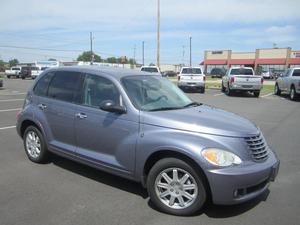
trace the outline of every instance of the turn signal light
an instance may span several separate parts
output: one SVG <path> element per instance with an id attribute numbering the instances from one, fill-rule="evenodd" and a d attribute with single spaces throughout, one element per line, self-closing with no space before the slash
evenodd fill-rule
<path id="1" fill-rule="evenodd" d="M 230 82 L 230 83 L 234 83 L 235 78 L 233 77 L 231 77 Z"/>
<path id="2" fill-rule="evenodd" d="M 177 77 L 178 81 L 180 81 L 180 76 Z"/>
<path id="3" fill-rule="evenodd" d="M 206 76 L 203 76 L 203 81 L 206 81 Z"/>
<path id="4" fill-rule="evenodd" d="M 263 84 L 264 80 L 265 79 L 261 78 L 261 84 Z"/>

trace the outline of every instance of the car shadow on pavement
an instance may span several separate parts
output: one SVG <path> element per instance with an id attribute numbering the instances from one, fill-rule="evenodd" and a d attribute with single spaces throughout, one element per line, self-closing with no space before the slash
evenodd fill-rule
<path id="1" fill-rule="evenodd" d="M 82 164 L 60 157 L 61 156 L 52 155 L 50 163 L 52 163 L 56 166 L 77 174 L 112 187 L 140 196 L 145 199 L 149 197 L 147 192 L 145 188 L 143 188 L 141 184 L 104 172 Z M 201 211 L 196 213 L 191 217 L 198 216 L 204 214 L 211 218 L 225 218 L 237 216 L 246 212 L 253 208 L 261 202 L 266 200 L 269 194 L 269 190 L 265 192 L 257 198 L 248 202 L 244 203 L 238 205 L 226 206 L 215 205 L 209 202 L 205 206 Z M 149 198 L 148 203 L 149 207 L 157 211 L 159 211 L 153 204 Z"/>
<path id="2" fill-rule="evenodd" d="M 93 180 L 97 182 L 102 183 L 121 190 L 137 195 L 138 195 L 145 199 L 148 198 L 148 194 L 146 190 L 142 186 L 142 185 L 136 182 L 104 172 L 88 166 L 60 157 L 60 156 L 53 155 L 52 154 L 50 163 L 52 163 L 57 166 L 64 169 L 77 174 Z"/>

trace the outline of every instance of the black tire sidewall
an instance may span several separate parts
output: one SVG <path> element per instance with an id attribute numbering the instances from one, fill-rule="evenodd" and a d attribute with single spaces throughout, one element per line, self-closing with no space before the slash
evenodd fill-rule
<path id="1" fill-rule="evenodd" d="M 180 160 L 176 158 L 166 158 L 158 161 L 151 169 L 148 175 L 147 180 L 147 189 L 151 200 L 158 209 L 158 210 L 169 214 L 181 216 L 187 216 L 192 215 L 201 209 L 205 203 L 207 198 L 207 194 L 205 186 L 203 182 L 203 178 L 197 173 L 195 169 L 184 161 Z M 155 187 L 155 181 L 160 172 L 168 168 L 172 168 L 173 167 L 181 168 L 191 174 L 194 178 L 197 184 L 198 188 L 198 194 L 197 198 L 194 203 L 190 206 L 186 208 L 182 209 L 173 209 L 168 207 L 160 201 L 156 194 Z"/>
<path id="2" fill-rule="evenodd" d="M 23 137 L 23 141 L 25 152 L 28 158 L 33 162 L 37 163 L 41 163 L 45 162 L 48 156 L 48 152 L 46 146 L 43 135 L 40 131 L 39 129 L 38 129 L 34 126 L 30 126 L 28 127 L 27 127 L 24 133 Z M 41 151 L 39 156 L 36 158 L 32 157 L 28 152 L 26 146 L 26 137 L 28 133 L 28 132 L 32 131 L 36 133 L 40 140 L 41 147 Z"/>

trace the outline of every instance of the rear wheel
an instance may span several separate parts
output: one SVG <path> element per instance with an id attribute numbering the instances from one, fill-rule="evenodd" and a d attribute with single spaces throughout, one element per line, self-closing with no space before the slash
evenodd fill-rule
<path id="1" fill-rule="evenodd" d="M 148 175 L 147 182 L 147 188 L 151 200 L 159 210 L 170 214 L 183 216 L 186 215 L 192 215 L 203 207 L 207 197 L 206 190 L 202 178 L 196 170 L 184 161 L 174 158 L 166 158 L 158 161 L 151 169 Z"/>
<path id="2" fill-rule="evenodd" d="M 42 134 L 35 126 L 30 126 L 25 130 L 23 138 L 25 151 L 27 155 L 30 160 L 36 163 L 42 163 L 46 161 L 48 157 L 49 153 L 46 146 L 43 135 Z"/>
<path id="3" fill-rule="evenodd" d="M 221 91 L 224 92 L 225 92 L 226 89 L 222 81 L 222 86 Z"/>
<path id="4" fill-rule="evenodd" d="M 205 87 L 201 87 L 200 89 L 200 93 L 203 93 L 201 94 L 205 93 Z"/>
<path id="5" fill-rule="evenodd" d="M 294 86 L 293 85 L 290 89 L 290 95 L 289 95 L 291 100 L 293 100 L 293 101 L 297 99 L 297 94 Z"/>
<path id="6" fill-rule="evenodd" d="M 280 95 L 281 93 L 281 91 L 277 83 L 276 82 L 274 89 L 275 96 L 276 95 Z"/>
<path id="7" fill-rule="evenodd" d="M 232 94 L 232 90 L 230 89 L 229 82 L 228 85 L 226 89 L 226 95 L 231 96 Z"/>
<path id="8" fill-rule="evenodd" d="M 7 75 L 7 77 L 9 80 L 11 76 L 9 75 Z"/>
<path id="9" fill-rule="evenodd" d="M 254 91 L 253 93 L 255 97 L 259 97 L 260 93 L 260 91 Z"/>

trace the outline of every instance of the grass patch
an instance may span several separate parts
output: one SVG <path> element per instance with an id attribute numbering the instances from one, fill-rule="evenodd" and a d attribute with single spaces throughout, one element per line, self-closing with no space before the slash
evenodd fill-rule
<path id="1" fill-rule="evenodd" d="M 264 85 L 262 91 L 261 89 L 261 94 L 267 94 L 275 92 L 274 91 L 274 85 Z"/>

